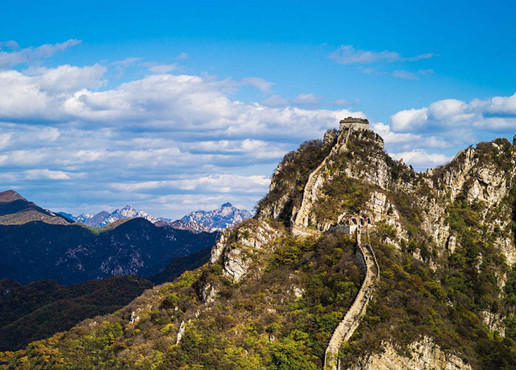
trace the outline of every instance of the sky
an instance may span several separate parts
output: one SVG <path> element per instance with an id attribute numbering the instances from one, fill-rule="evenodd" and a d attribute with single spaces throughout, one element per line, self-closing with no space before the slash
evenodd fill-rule
<path id="1" fill-rule="evenodd" d="M 155 216 L 176 218 L 196 209 L 212 209 L 227 201 L 251 210 L 268 189 L 272 173 L 283 156 L 307 140 L 322 138 L 325 129 L 336 128 L 339 120 L 348 116 L 368 117 L 374 130 L 384 138 L 387 152 L 395 159 L 402 158 L 419 171 L 446 163 L 462 148 L 499 137 L 511 140 L 516 131 L 516 3 L 512 1 L 394 1 L 388 2 L 292 1 L 46 1 L 3 0 L 0 20 L 0 189 L 13 189 L 45 208 L 77 214 L 116 209 L 128 203 Z"/>

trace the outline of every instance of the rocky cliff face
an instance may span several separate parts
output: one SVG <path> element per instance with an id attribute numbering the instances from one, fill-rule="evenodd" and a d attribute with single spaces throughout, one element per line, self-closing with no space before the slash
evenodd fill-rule
<path id="1" fill-rule="evenodd" d="M 282 232 L 265 221 L 259 220 L 249 220 L 234 230 L 226 230 L 222 235 L 215 247 L 212 249 L 212 253 L 210 261 L 213 264 L 219 261 L 222 263 L 224 276 L 232 278 L 236 283 L 243 278 L 247 273 L 251 264 L 259 260 L 261 255 L 266 255 L 272 253 L 273 242 L 281 236 Z"/>
<path id="2" fill-rule="evenodd" d="M 448 207 L 460 201 L 481 208 L 478 221 L 487 232 L 504 231 L 493 240 L 497 250 L 504 255 L 509 264 L 516 262 L 516 251 L 513 232 L 511 228 L 516 165 L 511 146 L 507 140 L 501 139 L 462 150 L 448 165 L 422 173 L 416 173 L 410 167 L 390 158 L 383 150 L 383 139 L 370 131 L 359 129 L 351 129 L 326 135 L 325 143 L 320 143 L 314 159 L 317 163 L 304 178 L 291 167 L 301 167 L 302 147 L 298 153 L 287 156 L 274 172 L 269 194 L 260 204 L 257 217 L 261 219 L 271 218 L 280 219 L 289 224 L 296 224 L 324 231 L 335 225 L 348 222 L 347 216 L 361 212 L 378 222 L 382 221 L 395 227 L 397 236 L 392 242 L 400 248 L 403 243 L 408 244 L 412 225 L 418 227 L 420 235 L 431 239 L 427 244 L 431 256 L 429 262 L 436 264 L 446 251 L 457 246 L 457 235 L 450 227 Z M 350 191 L 358 200 L 350 199 Z"/>
<path id="3" fill-rule="evenodd" d="M 294 177 L 289 167 L 301 166 L 297 161 L 302 152 L 287 156 L 274 173 L 269 194 L 260 204 L 257 217 L 261 219 L 274 218 L 282 220 L 285 224 L 310 228 L 324 232 L 338 225 L 357 223 L 357 215 L 370 219 L 383 234 L 384 240 L 403 252 L 407 252 L 430 267 L 438 278 L 450 281 L 452 275 L 469 264 L 475 266 L 475 271 L 468 272 L 471 285 L 484 286 L 477 293 L 477 315 L 487 327 L 504 335 L 504 323 L 511 318 L 512 312 L 505 302 L 504 288 L 507 272 L 516 261 L 516 252 L 514 228 L 514 209 L 516 202 L 516 159 L 514 147 L 505 139 L 498 139 L 464 149 L 447 165 L 418 174 L 401 161 L 394 161 L 383 151 L 383 139 L 371 131 L 351 128 L 327 133 L 320 145 L 319 156 L 307 175 Z M 278 189 L 289 190 L 280 192 L 281 196 L 271 197 Z M 432 361 L 428 359 L 428 364 L 418 368 L 431 368 Z M 431 355 L 442 357 L 437 351 Z"/>
<path id="4" fill-rule="evenodd" d="M 350 368 L 352 370 L 373 370 L 377 369 L 394 370 L 402 369 L 427 370 L 439 369 L 448 370 L 470 370 L 471 366 L 463 361 L 460 357 L 443 352 L 430 338 L 424 337 L 421 341 L 415 342 L 408 346 L 408 356 L 401 354 L 389 342 L 384 345 L 381 353 L 369 355 L 359 360 L 355 365 Z"/>

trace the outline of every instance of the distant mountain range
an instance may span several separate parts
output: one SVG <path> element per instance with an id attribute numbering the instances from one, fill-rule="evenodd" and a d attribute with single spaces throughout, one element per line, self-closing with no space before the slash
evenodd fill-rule
<path id="1" fill-rule="evenodd" d="M 190 213 L 178 220 L 174 220 L 155 217 L 142 210 L 138 210 L 128 204 L 123 209 L 117 209 L 110 213 L 105 210 L 94 215 L 86 214 L 82 214 L 76 217 L 70 214 L 62 212 L 58 212 L 59 215 L 73 222 L 81 223 L 93 227 L 104 227 L 116 221 L 123 219 L 143 218 L 154 224 L 161 225 L 167 224 L 176 229 L 192 231 L 193 233 L 219 231 L 227 227 L 231 227 L 253 216 L 248 210 L 241 210 L 235 207 L 230 203 L 224 203 L 217 209 L 210 211 L 196 211 Z"/>
<path id="2" fill-rule="evenodd" d="M 128 206 L 111 213 L 104 212 L 94 216 L 76 218 L 68 214 L 57 214 L 42 208 L 27 200 L 15 191 L 10 190 L 0 193 L 0 301 L 0 351 L 20 349 L 32 341 L 48 337 L 56 332 L 66 330 L 87 318 L 116 311 L 153 285 L 172 280 L 187 270 L 198 268 L 209 260 L 211 248 L 216 242 L 219 233 L 192 222 L 177 221 L 173 223 L 160 221 L 145 213 Z M 105 227 L 90 227 L 75 220 Z M 196 228 L 196 233 L 182 229 Z"/>
<path id="3" fill-rule="evenodd" d="M 167 268 L 174 258 L 185 257 L 193 253 L 214 245 L 218 237 L 218 232 L 194 232 L 178 229 L 166 222 L 152 222 L 137 216 L 144 214 L 126 207 L 110 214 L 120 218 L 101 228 L 94 228 L 78 223 L 72 223 L 62 216 L 43 209 L 30 202 L 14 191 L 7 191 L 0 194 L 0 278 L 10 278 L 23 284 L 42 279 L 51 279 L 66 285 L 112 276 L 135 274 L 145 277 L 152 276 Z"/>
<path id="4" fill-rule="evenodd" d="M 102 211 L 94 215 L 84 213 L 76 217 L 71 214 L 62 212 L 57 213 L 73 222 L 81 223 L 93 227 L 103 227 L 121 219 L 143 218 L 152 223 L 156 223 L 159 219 L 154 217 L 143 211 L 137 210 L 133 207 L 127 204 L 124 208 L 116 210 L 110 213 L 106 211 Z"/>

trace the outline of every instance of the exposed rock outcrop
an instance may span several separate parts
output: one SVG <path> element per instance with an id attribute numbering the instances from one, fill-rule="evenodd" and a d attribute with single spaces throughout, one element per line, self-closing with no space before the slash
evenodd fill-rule
<path id="1" fill-rule="evenodd" d="M 245 276 L 249 268 L 253 262 L 257 262 L 264 253 L 267 248 L 272 248 L 272 242 L 280 236 L 282 233 L 265 221 L 259 220 L 247 220 L 234 230 L 225 230 L 217 244 L 212 250 L 211 263 L 221 262 L 223 269 L 223 274 L 237 282 Z"/>
<path id="2" fill-rule="evenodd" d="M 424 337 L 421 341 L 415 342 L 409 345 L 410 357 L 404 355 L 400 355 L 390 343 L 387 343 L 382 346 L 382 352 L 369 355 L 361 359 L 349 369 L 354 370 L 375 370 L 379 369 L 392 370 L 406 369 L 421 370 L 446 369 L 447 370 L 467 370 L 472 369 L 470 365 L 466 363 L 459 357 L 455 355 L 443 352 L 430 338 Z"/>
<path id="3" fill-rule="evenodd" d="M 417 251 L 414 255 L 427 260 L 435 269 L 447 252 L 452 253 L 461 242 L 450 228 L 447 207 L 452 203 L 462 201 L 482 209 L 480 222 L 492 233 L 496 230 L 503 230 L 503 234 L 497 236 L 493 244 L 505 257 L 509 265 L 516 263 L 516 249 L 512 229 L 512 204 L 514 196 L 511 192 L 515 185 L 516 171 L 516 159 L 512 154 L 514 149 L 505 138 L 461 150 L 448 165 L 419 174 L 401 162 L 394 161 L 383 151 L 383 140 L 372 131 L 346 124 L 339 131 L 331 130 L 325 136 L 323 146 L 329 147 L 319 151 L 312 161 L 316 163 L 300 185 L 286 174 L 292 172 L 293 164 L 301 154 L 290 155 L 288 161 L 283 161 L 275 171 L 270 188 L 272 193 L 281 190 L 275 197 L 266 197 L 259 208 L 258 217 L 280 219 L 289 224 L 325 231 L 345 219 L 346 208 L 342 205 L 342 212 L 331 214 L 326 213 L 323 219 L 317 211 L 328 197 L 334 196 L 329 190 L 333 181 L 352 179 L 369 187 L 371 193 L 369 201 L 360 208 L 377 221 L 383 220 L 396 229 L 396 239 L 391 241 L 401 249 L 402 242 L 409 244 L 405 218 L 417 225 L 421 232 L 430 238 L 428 245 L 429 252 L 423 258 Z M 403 197 L 410 199 L 411 204 L 404 204 L 418 209 L 417 215 L 400 212 L 399 202 L 408 202 Z M 290 178 L 290 187 L 286 186 L 285 178 Z"/>

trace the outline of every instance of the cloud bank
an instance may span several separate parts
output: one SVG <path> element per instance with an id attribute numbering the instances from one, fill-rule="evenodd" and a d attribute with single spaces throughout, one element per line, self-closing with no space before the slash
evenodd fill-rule
<path id="1" fill-rule="evenodd" d="M 251 209 L 267 190 L 272 171 L 284 154 L 306 140 L 322 137 L 325 130 L 337 127 L 339 119 L 349 116 L 365 117 L 364 113 L 334 107 L 350 105 L 347 101 L 337 101 L 332 109 L 319 108 L 322 97 L 305 92 L 290 100 L 274 94 L 274 83 L 252 75 L 240 80 L 220 79 L 213 76 L 178 73 L 182 69 L 176 64 L 187 59 L 187 55 L 180 55 L 173 64 L 148 63 L 132 57 L 123 61 L 79 66 L 66 64 L 51 68 L 40 65 L 41 60 L 81 42 L 69 39 L 66 43 L 21 49 L 13 42 L 0 44 L 0 128 L 0 180 L 4 189 L 13 188 L 45 207 L 74 213 L 99 211 L 130 203 L 157 216 L 176 217 L 194 209 L 209 209 L 227 201 Z M 392 115 L 390 122 L 372 122 L 373 129 L 384 137 L 388 151 L 396 158 L 402 158 L 417 169 L 424 169 L 447 162 L 458 149 L 477 141 L 479 132 L 500 136 L 509 135 L 516 127 L 516 95 L 467 102 L 451 99 L 438 101 L 427 106 L 402 110 Z M 350 63 L 425 59 L 426 55 L 407 58 L 392 52 L 369 53 L 347 49 Z M 128 66 L 141 68 L 140 76 L 121 83 L 109 80 L 110 72 L 121 75 Z M 238 100 L 238 90 L 253 88 L 263 99 L 262 103 Z"/>

